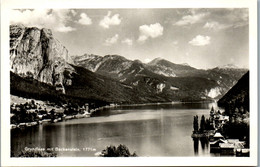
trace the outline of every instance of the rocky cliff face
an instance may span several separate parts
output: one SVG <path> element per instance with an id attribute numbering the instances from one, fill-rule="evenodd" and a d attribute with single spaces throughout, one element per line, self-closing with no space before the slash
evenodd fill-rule
<path id="1" fill-rule="evenodd" d="M 70 78 L 64 76 L 64 71 L 72 72 L 73 68 L 67 62 L 71 62 L 68 55 L 68 50 L 57 40 L 53 36 L 51 30 L 47 29 L 41 29 L 34 27 L 25 27 L 21 25 L 10 25 L 10 61 L 11 71 L 23 77 L 32 78 L 45 83 L 55 86 L 57 90 L 59 90 L 65 93 L 64 84 L 70 83 Z"/>

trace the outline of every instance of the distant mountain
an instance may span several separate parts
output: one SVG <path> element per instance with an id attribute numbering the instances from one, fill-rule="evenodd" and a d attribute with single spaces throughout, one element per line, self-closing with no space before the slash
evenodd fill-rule
<path id="1" fill-rule="evenodd" d="M 242 106 L 244 110 L 249 111 L 249 71 L 248 71 L 230 90 L 218 101 L 218 105 L 225 108 L 225 111 L 230 114 L 234 113 L 236 108 L 240 109 Z"/>
<path id="2" fill-rule="evenodd" d="M 206 70 L 197 69 L 186 64 L 176 64 L 161 58 L 157 58 L 146 64 L 139 61 L 134 61 L 128 60 L 121 56 L 116 55 L 98 56 L 97 55 L 93 56 L 86 54 L 82 56 L 76 56 L 73 58 L 76 65 L 78 65 L 97 73 L 104 75 L 109 76 L 123 83 L 132 85 L 132 84 L 136 85 L 140 80 L 145 80 L 139 78 L 150 77 L 153 81 L 162 80 L 169 86 L 176 84 L 176 80 L 181 80 L 180 78 L 186 77 L 191 78 L 202 78 L 216 83 L 214 87 L 204 89 L 204 94 L 203 98 L 207 97 L 212 98 L 216 98 L 220 97 L 228 91 L 246 71 L 245 69 L 239 69 L 233 68 L 231 69 L 217 68 Z M 175 84 L 170 83 L 175 77 Z"/>
<path id="3" fill-rule="evenodd" d="M 238 67 L 233 64 L 228 64 L 221 66 L 215 68 L 224 69 L 236 69 L 240 68 Z"/>
<path id="4" fill-rule="evenodd" d="M 117 55 L 107 55 L 103 57 L 102 56 L 92 55 L 85 54 L 85 55 L 80 56 L 76 56 L 72 57 L 74 60 L 75 65 L 83 67 L 93 72 L 95 72 L 104 75 L 114 77 L 118 76 L 118 75 L 120 72 L 125 70 L 131 66 L 133 62 L 121 56 Z"/>
<path id="5" fill-rule="evenodd" d="M 101 75 L 110 77 L 129 87 L 133 92 L 132 97 L 134 97 L 133 102 L 138 99 L 138 102 L 163 102 L 181 100 L 185 101 L 198 100 L 202 100 L 211 99 L 205 93 L 213 87 L 218 85 L 216 83 L 204 78 L 196 77 L 185 78 L 181 77 L 176 78 L 168 77 L 155 73 L 149 69 L 148 65 L 144 64 L 140 61 L 136 60 L 134 61 L 128 60 L 121 56 L 113 55 L 108 55 L 103 57 L 99 56 L 84 55 L 79 57 L 74 57 L 75 65 L 81 66 L 94 72 Z M 195 81 L 192 83 L 189 81 Z"/>
<path id="6" fill-rule="evenodd" d="M 171 77 L 182 77 L 188 74 L 190 74 L 194 72 L 194 71 L 198 71 L 198 70 L 186 64 L 185 65 L 181 64 L 176 64 L 171 62 L 164 59 L 158 58 L 155 59 L 148 63 L 148 66 L 149 70 L 154 72 L 155 73 L 166 76 Z"/>
<path id="7" fill-rule="evenodd" d="M 31 96 L 39 98 L 44 97 L 51 100 L 52 98 L 66 100 L 78 99 L 78 101 L 91 100 L 96 100 L 101 102 L 118 103 L 140 103 L 159 102 L 182 101 L 193 101 L 210 100 L 221 96 L 235 84 L 237 80 L 236 78 L 243 75 L 243 70 L 235 69 L 230 70 L 222 69 L 200 70 L 186 65 L 173 63 L 163 59 L 156 59 L 147 64 L 145 64 L 138 60 L 129 60 L 122 56 L 118 55 L 111 55 L 101 56 L 90 54 L 70 57 L 66 48 L 57 40 L 53 36 L 51 30 L 32 27 L 25 27 L 21 25 L 10 25 L 10 52 L 11 74 L 11 93 L 20 96 Z"/>

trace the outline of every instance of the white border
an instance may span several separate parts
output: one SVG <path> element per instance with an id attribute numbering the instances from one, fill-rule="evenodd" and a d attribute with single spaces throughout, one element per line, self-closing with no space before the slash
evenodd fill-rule
<path id="1" fill-rule="evenodd" d="M 232 166 L 257 166 L 257 152 L 258 148 L 257 141 L 258 137 L 257 132 L 257 120 L 258 116 L 257 99 L 257 84 L 258 80 L 257 69 L 257 0 L 159 0 L 127 0 L 97 0 L 93 1 L 87 0 L 47 0 L 43 1 L 35 0 L 3 0 L 1 6 L 1 105 L 1 166 L 8 166 L 75 166 L 170 166 L 209 166 L 213 165 Z M 67 158 L 69 157 L 61 158 L 10 158 L 10 131 L 9 127 L 10 123 L 9 115 L 10 101 L 9 97 L 10 93 L 9 58 L 9 10 L 15 8 L 249 8 L 249 41 L 250 85 L 250 152 L 250 157 L 244 157 L 240 158 L 236 157 L 167 157 L 159 157 L 145 158 L 141 157 L 135 158 L 104 158 L 100 157 L 96 158 Z"/>

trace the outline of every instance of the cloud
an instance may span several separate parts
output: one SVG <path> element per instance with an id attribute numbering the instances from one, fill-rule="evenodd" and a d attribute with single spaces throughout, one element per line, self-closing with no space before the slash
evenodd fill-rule
<path id="1" fill-rule="evenodd" d="M 65 32 L 66 33 L 67 32 L 74 31 L 77 29 L 67 26 L 60 26 L 56 28 L 56 31 L 61 32 Z"/>
<path id="2" fill-rule="evenodd" d="M 156 24 L 144 25 L 140 26 L 139 29 L 140 34 L 138 40 L 139 42 L 143 42 L 147 40 L 149 37 L 154 38 L 156 38 L 162 35 L 163 35 L 163 30 L 164 28 L 159 24 L 161 23 L 154 23 Z"/>
<path id="3" fill-rule="evenodd" d="M 124 43 L 130 46 L 133 45 L 133 40 L 132 40 L 128 38 L 125 39 L 120 42 L 123 43 Z"/>
<path id="4" fill-rule="evenodd" d="M 82 13 L 80 15 L 80 19 L 78 21 L 79 24 L 86 25 L 91 25 L 92 23 L 91 17 L 90 19 L 87 15 L 88 14 Z"/>
<path id="5" fill-rule="evenodd" d="M 74 9 L 73 11 L 69 9 L 38 9 L 30 10 L 26 9 L 28 10 L 11 10 L 10 17 L 10 23 L 13 24 L 22 24 L 26 26 L 29 26 L 41 28 L 48 28 L 58 32 L 68 32 L 76 30 L 75 28 L 66 25 L 71 19 L 71 18 L 75 13 Z"/>
<path id="6" fill-rule="evenodd" d="M 119 14 L 116 14 L 110 17 L 111 13 L 111 11 L 108 11 L 108 14 L 105 16 L 104 17 L 99 23 L 99 25 L 103 27 L 104 28 L 108 29 L 111 25 L 119 25 L 121 22 L 121 18 L 119 18 Z"/>
<path id="7" fill-rule="evenodd" d="M 189 44 L 196 46 L 204 46 L 210 44 L 210 42 L 211 38 L 208 36 L 197 35 L 197 36 L 190 41 L 189 40 Z"/>
<path id="8" fill-rule="evenodd" d="M 240 9 L 237 9 L 232 11 L 228 17 L 229 20 L 232 21 L 233 21 L 233 27 L 236 28 L 248 25 L 249 23 L 249 13 L 248 9 L 244 8 Z"/>
<path id="9" fill-rule="evenodd" d="M 225 29 L 230 27 L 230 25 L 221 24 L 215 21 L 211 21 L 213 22 L 206 22 L 204 26 L 202 27 L 207 29 L 218 30 Z"/>
<path id="10" fill-rule="evenodd" d="M 111 46 L 111 45 L 116 43 L 119 37 L 118 33 L 117 35 L 116 33 L 113 37 L 106 39 L 104 45 Z"/>
<path id="11" fill-rule="evenodd" d="M 147 36 L 141 35 L 140 35 L 137 41 L 139 42 L 143 42 L 147 40 L 149 38 Z"/>
<path id="12" fill-rule="evenodd" d="M 175 23 L 174 25 L 181 26 L 192 24 L 194 24 L 201 21 L 204 17 L 208 15 L 208 13 L 197 13 L 197 14 L 194 12 L 193 11 L 191 15 L 187 15 L 183 16 L 180 20 Z"/>
<path id="13" fill-rule="evenodd" d="M 207 21 L 205 25 L 204 24 L 204 28 L 212 29 L 213 30 L 220 30 L 230 28 L 238 28 L 244 26 L 248 26 L 248 21 L 249 17 L 248 16 L 249 12 L 247 8 L 226 8 L 224 9 L 210 9 L 212 10 L 208 11 L 209 15 L 209 17 L 207 17 Z"/>

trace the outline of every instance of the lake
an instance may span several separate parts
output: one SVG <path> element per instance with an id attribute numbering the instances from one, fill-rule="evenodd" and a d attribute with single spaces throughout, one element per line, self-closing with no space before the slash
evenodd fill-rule
<path id="1" fill-rule="evenodd" d="M 216 109 L 216 103 L 175 103 L 171 104 L 159 104 L 139 106 L 124 106 L 118 107 L 104 111 L 97 112 L 94 117 L 70 120 L 56 123 L 48 123 L 37 126 L 24 129 L 17 129 L 11 130 L 11 150 L 15 157 L 24 149 L 32 148 L 55 149 L 58 157 L 82 157 L 93 156 L 107 147 L 106 146 L 123 144 L 127 146 L 132 154 L 135 151 L 138 156 L 213 156 L 209 151 L 209 144 L 205 141 L 198 140 L 194 141 L 191 137 L 193 126 L 193 116 L 198 115 L 200 120 L 201 116 L 209 117 L 210 109 L 213 105 Z"/>

